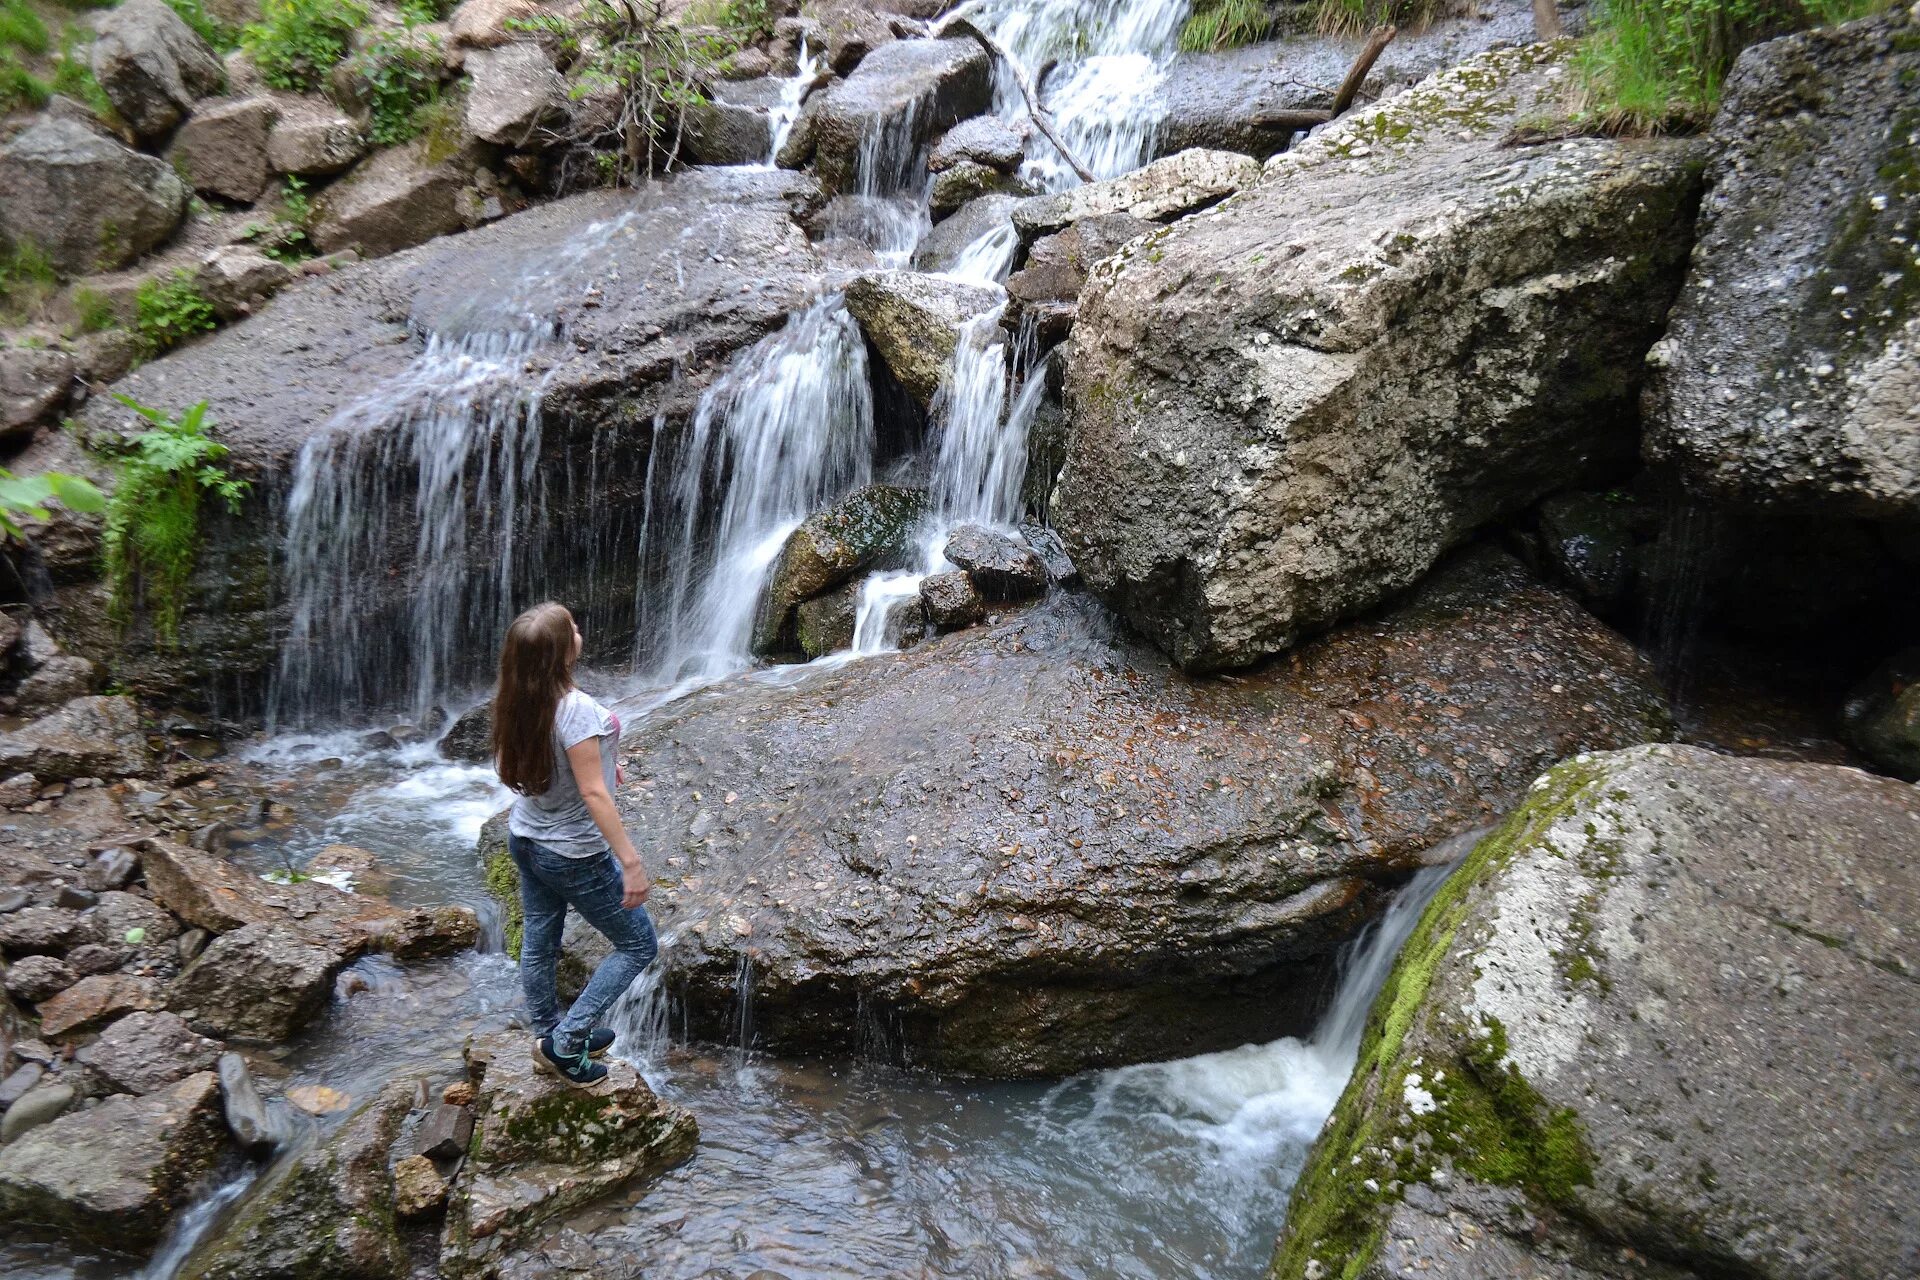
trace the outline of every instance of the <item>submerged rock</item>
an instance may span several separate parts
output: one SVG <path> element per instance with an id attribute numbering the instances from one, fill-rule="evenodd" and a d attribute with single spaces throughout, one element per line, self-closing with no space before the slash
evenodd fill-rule
<path id="1" fill-rule="evenodd" d="M 1535 45 L 1488 55 L 1334 125 L 1273 161 L 1263 182 L 1217 209 L 1135 241 L 1097 269 L 1082 296 L 1065 387 L 1072 430 L 1052 517 L 1087 584 L 1186 668 L 1239 666 L 1285 648 L 1307 632 L 1373 607 L 1422 576 L 1441 554 L 1490 520 L 1633 455 L 1640 356 L 1656 335 L 1683 268 L 1703 151 L 1698 143 L 1572 140 L 1514 150 L 1503 141 L 1514 120 L 1563 101 L 1559 46 Z"/>
<path id="2" fill-rule="evenodd" d="M 1541 1275 L 1570 1280 L 1631 1274 L 1661 1276 L 1891 1277 L 1908 1274 L 1920 1253 L 1919 1180 L 1908 1136 L 1920 1122 L 1920 1089 L 1904 1064 L 1919 1060 L 1910 923 L 1920 912 L 1914 853 L 1920 808 L 1914 788 L 1840 767 L 1725 757 L 1686 747 L 1649 747 L 1573 760 L 1539 780 L 1523 806 L 1474 850 L 1426 911 L 1375 1004 L 1354 1076 L 1298 1181 L 1271 1276 Z"/>
<path id="3" fill-rule="evenodd" d="M 1000 288 L 901 270 L 887 270 L 866 273 L 849 284 L 845 293 L 847 307 L 894 376 L 923 408 L 928 405 L 945 377 L 966 324 L 1005 304 L 1005 292 Z"/>
<path id="4" fill-rule="evenodd" d="M 730 1026 L 743 964 L 753 986 L 755 1035 L 777 1051 L 844 1052 L 883 1026 L 898 1057 L 936 1069 L 1032 1076 L 1197 1052 L 1305 1029 L 1331 956 L 1433 844 L 1489 821 L 1546 765 L 1575 750 L 1637 742 L 1664 733 L 1665 710 L 1648 666 L 1625 642 L 1501 556 L 1479 552 L 1452 565 L 1397 611 L 1307 645 L 1293 658 L 1231 681 L 1193 681 L 1111 631 L 1086 601 L 1066 594 L 1003 623 L 778 689 L 741 682 L 705 690 L 658 712 L 627 739 L 629 781 L 618 799 L 657 879 L 651 906 L 676 943 L 663 954 L 670 988 L 684 993 L 696 1029 Z"/>
<path id="5" fill-rule="evenodd" d="M 920 148 L 932 136 L 966 118 L 986 112 L 993 97 L 988 55 L 970 38 L 892 41 L 864 58 L 850 76 L 818 95 L 819 104 L 808 112 L 816 165 L 822 184 L 831 192 L 853 191 L 865 179 L 882 192 L 906 185 Z M 862 156 L 872 157 L 866 163 L 886 167 L 884 172 L 862 175 Z"/>
<path id="6" fill-rule="evenodd" d="M 1920 75 L 1920 20 L 1903 5 L 1881 17 L 1762 43 L 1746 50 L 1729 76 L 1713 132 L 1722 145 L 1711 171 L 1691 273 L 1666 335 L 1650 358 L 1648 455 L 1675 463 L 1691 484 L 1712 494 L 1883 518 L 1920 518 L 1920 306 L 1920 266 L 1913 257 L 1920 231 L 1920 161 L 1916 161 L 1914 82 Z"/>
<path id="7" fill-rule="evenodd" d="M 0 1150 L 0 1213 L 9 1223 L 53 1225 L 78 1238 L 110 1248 L 142 1251 L 160 1237 L 171 1217 L 187 1204 L 226 1146 L 220 1119 L 218 1085 L 212 1072 L 202 1072 L 146 1097 L 116 1096 L 32 1130 Z"/>

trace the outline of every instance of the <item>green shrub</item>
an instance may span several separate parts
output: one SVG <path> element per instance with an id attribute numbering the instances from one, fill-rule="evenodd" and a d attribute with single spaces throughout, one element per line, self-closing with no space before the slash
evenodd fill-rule
<path id="1" fill-rule="evenodd" d="M 398 7 L 403 23 L 409 27 L 435 22 L 447 16 L 454 6 L 454 0 L 400 0 Z"/>
<path id="2" fill-rule="evenodd" d="M 421 109 L 437 100 L 442 57 L 438 39 L 431 37 L 420 38 L 409 31 L 382 36 L 353 60 L 355 72 L 365 86 L 371 113 L 367 136 L 377 145 L 393 145 L 411 140 L 426 129 Z"/>
<path id="3" fill-rule="evenodd" d="M 1259 41 L 1269 36 L 1277 25 L 1275 15 L 1265 0 L 1196 0 L 1179 36 L 1179 48 L 1186 52 L 1214 51 L 1235 48 Z"/>
<path id="4" fill-rule="evenodd" d="M 1597 0 L 1593 27 L 1575 57 L 1585 99 L 1584 111 L 1601 127 L 1613 131 L 1683 130 L 1704 127 L 1718 103 L 1722 82 L 1738 54 L 1750 44 L 1803 28 L 1852 19 L 1887 7 L 1888 0 Z"/>
<path id="5" fill-rule="evenodd" d="M 221 22 L 206 10 L 204 0 L 165 0 L 183 21 L 214 49 L 224 54 L 232 51 L 240 46 L 241 32 Z"/>
<path id="6" fill-rule="evenodd" d="M 136 295 L 136 331 L 147 356 L 157 355 L 191 336 L 214 329 L 218 323 L 213 305 L 200 293 L 190 271 L 181 267 L 169 277 L 149 280 L 141 285 Z"/>
<path id="7" fill-rule="evenodd" d="M 105 508 L 105 498 L 92 483 L 83 478 L 62 473 L 47 473 L 30 476 L 17 476 L 7 468 L 0 468 L 0 528 L 8 537 L 25 537 L 19 519 L 47 520 L 51 514 L 45 504 L 55 499 L 72 511 L 83 513 L 98 512 Z"/>
<path id="8" fill-rule="evenodd" d="M 72 302 L 82 333 L 94 333 L 118 327 L 119 317 L 110 299 L 105 295 L 87 287 L 78 287 L 72 294 Z"/>
<path id="9" fill-rule="evenodd" d="M 261 22 L 245 27 L 240 41 L 269 84 L 280 89 L 316 90 L 322 87 L 328 72 L 345 57 L 350 35 L 367 20 L 367 10 L 360 0 L 263 0 Z"/>
<path id="10" fill-rule="evenodd" d="M 1403 32 L 1422 30 L 1443 14 L 1442 0 L 1319 0 L 1317 26 L 1324 32 L 1335 34 L 1357 34 L 1384 25 L 1395 25 Z"/>
<path id="11" fill-rule="evenodd" d="M 207 434 L 207 402 L 201 401 L 177 418 L 117 394 L 115 398 L 153 425 L 131 441 L 129 451 L 117 461 L 114 489 L 107 501 L 103 545 L 110 616 L 123 627 L 131 620 L 136 590 L 152 614 L 156 636 L 166 647 L 176 644 L 187 584 L 199 552 L 201 507 L 207 496 L 223 502 L 236 514 L 250 487 L 217 465 L 229 450 Z"/>
<path id="12" fill-rule="evenodd" d="M 24 55 L 44 55 L 51 47 L 51 36 L 43 20 L 24 0 L 0 0 L 0 47 Z"/>

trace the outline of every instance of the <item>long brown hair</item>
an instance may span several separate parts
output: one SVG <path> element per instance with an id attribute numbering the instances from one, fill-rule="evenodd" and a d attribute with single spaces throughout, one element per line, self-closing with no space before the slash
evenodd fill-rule
<path id="1" fill-rule="evenodd" d="M 558 702 L 571 690 L 574 658 L 574 620 L 565 606 L 547 601 L 525 611 L 510 624 L 502 647 L 492 721 L 492 751 L 500 778 L 508 788 L 523 795 L 538 796 L 551 786 L 554 763 L 552 738 Z"/>

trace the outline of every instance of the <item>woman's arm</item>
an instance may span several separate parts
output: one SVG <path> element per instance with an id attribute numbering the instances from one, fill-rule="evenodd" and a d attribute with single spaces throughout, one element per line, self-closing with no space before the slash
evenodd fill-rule
<path id="1" fill-rule="evenodd" d="M 613 800 L 606 788 L 602 770 L 599 737 L 589 737 L 568 748 L 567 756 L 584 803 L 621 866 L 623 883 L 622 905 L 629 910 L 646 902 L 650 890 L 650 884 L 639 857 L 621 822 Z"/>

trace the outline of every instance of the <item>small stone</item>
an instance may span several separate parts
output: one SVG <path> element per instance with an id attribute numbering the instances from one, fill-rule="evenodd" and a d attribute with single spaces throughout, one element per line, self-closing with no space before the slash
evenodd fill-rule
<path id="1" fill-rule="evenodd" d="M 39 1004 L 78 982 L 82 974 L 62 959 L 46 955 L 33 955 L 22 958 L 8 968 L 5 978 L 6 990 L 14 999 L 29 1004 Z"/>
<path id="2" fill-rule="evenodd" d="M 285 1095 L 288 1102 L 303 1111 L 316 1116 L 336 1113 L 344 1110 L 352 1104 L 352 1096 L 326 1085 L 298 1085 L 288 1089 Z"/>
<path id="3" fill-rule="evenodd" d="M 430 1159 L 423 1155 L 413 1155 L 398 1161 L 393 1169 L 395 1213 L 403 1219 L 423 1217 L 441 1208 L 446 1202 L 448 1188 L 446 1182 Z"/>
<path id="4" fill-rule="evenodd" d="M 466 1151 L 472 1137 L 474 1122 L 473 1114 L 468 1108 L 445 1102 L 437 1103 L 421 1123 L 415 1135 L 415 1153 L 432 1159 L 453 1160 Z"/>
<path id="5" fill-rule="evenodd" d="M 99 901 L 98 893 L 78 886 L 66 885 L 60 889 L 56 898 L 56 906 L 72 910 L 85 910 L 97 905 Z"/>
<path id="6" fill-rule="evenodd" d="M 273 1149 L 279 1141 L 278 1130 L 253 1080 L 246 1059 L 238 1053 L 229 1052 L 219 1055 L 217 1066 L 225 1122 L 236 1142 L 250 1154 L 261 1155 Z"/>
<path id="7" fill-rule="evenodd" d="M 43 954 L 61 952 L 87 936 L 88 932 L 77 912 L 57 908 L 36 906 L 22 909 L 0 917 L 0 949 L 12 954 Z"/>
<path id="8" fill-rule="evenodd" d="M 182 964 L 190 963 L 194 959 L 204 950 L 211 936 L 206 929 L 196 927 L 188 930 L 179 937 L 176 943 L 177 956 Z"/>
<path id="9" fill-rule="evenodd" d="M 132 879 L 139 869 L 138 857 L 129 850 L 117 847 L 101 851 L 94 859 L 85 872 L 88 887 L 96 891 L 101 891 L 124 888 Z"/>
<path id="10" fill-rule="evenodd" d="M 0 1121 L 0 1147 L 7 1146 L 27 1132 L 50 1122 L 66 1111 L 75 1098 L 75 1091 L 69 1084 L 50 1080 L 29 1091 L 10 1107 Z"/>
<path id="11" fill-rule="evenodd" d="M 962 570 L 929 575 L 921 584 L 921 594 L 930 621 L 938 628 L 946 630 L 969 626 L 981 620 L 985 613 L 984 601 L 967 573 Z"/>
<path id="12" fill-rule="evenodd" d="M 161 1003 L 157 984 L 148 979 L 120 975 L 87 976 L 72 987 L 40 1005 L 42 1034 L 57 1038 L 98 1026 L 128 1013 L 156 1009 Z"/>
<path id="13" fill-rule="evenodd" d="M 471 1106 L 475 1098 L 475 1088 L 470 1082 L 460 1081 L 448 1085 L 442 1092 L 442 1100 L 447 1104 L 463 1107 Z"/>
<path id="14" fill-rule="evenodd" d="M 119 969 L 133 954 L 132 948 L 124 944 L 88 943 L 72 949 L 65 958 L 77 975 L 83 976 L 107 974 Z"/>
<path id="15" fill-rule="evenodd" d="M 9 914 L 25 907 L 32 900 L 30 895 L 24 888 L 13 888 L 0 893 L 0 914 Z"/>
<path id="16" fill-rule="evenodd" d="M 45 1074 L 45 1067 L 38 1063 L 26 1062 L 0 1081 L 0 1111 L 9 1108 L 39 1083 Z"/>

